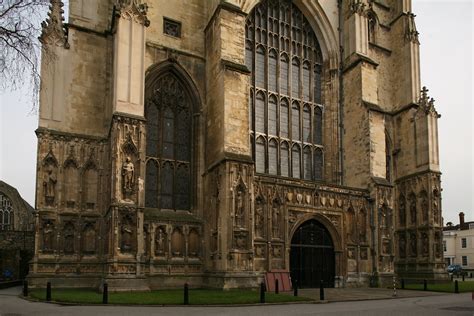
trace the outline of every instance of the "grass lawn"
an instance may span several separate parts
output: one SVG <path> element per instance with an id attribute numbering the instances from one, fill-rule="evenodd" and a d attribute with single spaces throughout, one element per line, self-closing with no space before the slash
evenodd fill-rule
<path id="1" fill-rule="evenodd" d="M 226 291 L 218 290 L 196 289 L 189 289 L 189 304 L 204 305 L 237 304 L 244 304 L 259 303 L 259 291 L 255 290 L 232 290 Z M 150 305 L 178 305 L 183 304 L 183 290 L 158 290 L 160 291 L 142 292 L 127 292 L 113 293 L 109 292 L 109 304 L 127 304 Z M 102 304 L 102 293 L 89 289 L 56 289 L 52 288 L 52 301 L 73 303 Z M 311 299 L 303 297 L 296 297 L 285 294 L 276 294 L 267 292 L 265 296 L 267 303 L 303 301 L 311 301 Z M 46 294 L 46 289 L 30 290 L 30 297 L 41 300 L 45 300 Z"/>
<path id="2" fill-rule="evenodd" d="M 429 291 L 440 292 L 447 292 L 454 293 L 454 282 L 450 283 L 442 284 L 428 284 L 427 286 L 427 290 Z M 474 291 L 474 282 L 472 281 L 468 281 L 462 282 L 458 282 L 458 286 L 460 294 L 461 293 L 466 292 L 470 292 Z M 423 284 L 406 284 L 404 289 L 417 290 L 423 290 Z"/>

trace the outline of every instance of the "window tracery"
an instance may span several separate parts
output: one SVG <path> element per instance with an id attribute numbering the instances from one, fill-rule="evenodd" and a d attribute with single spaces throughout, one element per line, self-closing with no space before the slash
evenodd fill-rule
<path id="1" fill-rule="evenodd" d="M 252 72 L 250 110 L 250 126 L 256 172 L 310 180 L 322 180 L 323 170 L 323 152 L 322 117 L 323 113 L 321 85 L 322 63 L 322 56 L 318 41 L 309 23 L 298 8 L 289 0 L 267 0 L 260 3 L 250 14 L 246 24 L 245 63 Z"/>
<path id="2" fill-rule="evenodd" d="M 147 155 L 145 189 L 145 207 L 179 210 L 189 210 L 191 202 L 191 192 L 190 188 L 191 176 L 191 162 L 192 110 L 190 97 L 180 79 L 171 72 L 164 74 L 154 85 L 152 94 L 147 101 L 147 110 L 146 114 L 147 124 Z"/>
<path id="3" fill-rule="evenodd" d="M 13 230 L 13 221 L 14 217 L 12 203 L 10 199 L 6 196 L 4 194 L 0 193 L 0 231 L 5 230 Z"/>

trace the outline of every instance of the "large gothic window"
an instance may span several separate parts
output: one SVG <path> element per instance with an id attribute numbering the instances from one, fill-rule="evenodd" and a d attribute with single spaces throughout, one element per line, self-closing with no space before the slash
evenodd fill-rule
<path id="1" fill-rule="evenodd" d="M 190 191 L 191 179 L 191 160 L 192 114 L 191 98 L 180 79 L 171 72 L 168 72 L 153 83 L 152 91 L 149 95 L 146 106 L 147 132 L 147 138 L 146 149 L 147 155 L 145 189 L 145 207 L 175 210 L 189 210 L 191 204 Z"/>
<path id="2" fill-rule="evenodd" d="M 8 197 L 1 193 L 0 194 L 0 231 L 3 230 L 13 230 L 13 210 L 11 201 Z"/>
<path id="3" fill-rule="evenodd" d="M 317 39 L 309 23 L 298 8 L 289 0 L 264 0 L 250 14 L 246 24 L 246 65 L 252 72 L 250 98 L 250 124 L 254 158 L 257 173 L 268 174 L 310 180 L 322 180 L 323 172 L 323 137 L 322 133 L 323 115 L 321 78 L 322 70 L 322 55 Z"/>

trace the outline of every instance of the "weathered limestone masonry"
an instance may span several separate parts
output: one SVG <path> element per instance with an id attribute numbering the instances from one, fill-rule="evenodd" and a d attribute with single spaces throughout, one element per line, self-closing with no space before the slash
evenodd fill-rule
<path id="1" fill-rule="evenodd" d="M 443 279 L 441 193 L 437 132 L 437 113 L 426 89 L 420 87 L 418 37 L 410 0 L 263 0 L 164 1 L 118 0 L 71 0 L 68 24 L 63 23 L 62 2 L 51 0 L 51 9 L 41 37 L 43 45 L 42 84 L 38 138 L 36 245 L 29 277 L 33 286 L 41 287 L 50 279 L 55 286 L 100 287 L 105 281 L 113 291 L 180 287 L 187 281 L 192 287 L 256 287 L 267 272 L 287 272 L 303 286 L 318 286 L 321 279 L 328 286 L 386 285 L 395 277 Z"/>

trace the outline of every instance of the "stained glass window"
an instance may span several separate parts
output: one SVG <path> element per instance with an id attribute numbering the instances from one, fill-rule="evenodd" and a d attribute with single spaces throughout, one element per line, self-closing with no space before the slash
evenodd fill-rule
<path id="1" fill-rule="evenodd" d="M 252 72 L 251 81 L 250 119 L 251 139 L 254 146 L 254 159 L 257 173 L 265 173 L 286 177 L 303 178 L 309 180 L 322 180 L 324 166 L 322 126 L 323 122 L 322 87 L 322 55 L 316 35 L 301 11 L 289 0 L 264 0 L 250 13 L 246 22 L 245 63 Z"/>
<path id="2" fill-rule="evenodd" d="M 191 206 L 191 158 L 192 136 L 192 109 L 190 96 L 182 82 L 173 73 L 169 72 L 159 78 L 152 87 L 153 92 L 148 97 L 146 106 L 147 134 L 146 154 L 147 158 L 145 184 L 145 207 L 179 210 L 189 210 Z"/>

